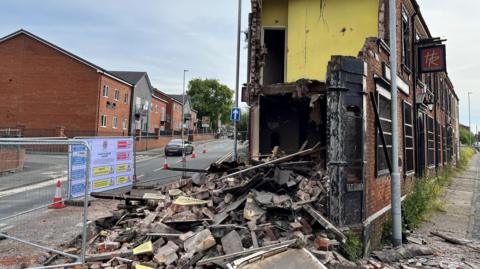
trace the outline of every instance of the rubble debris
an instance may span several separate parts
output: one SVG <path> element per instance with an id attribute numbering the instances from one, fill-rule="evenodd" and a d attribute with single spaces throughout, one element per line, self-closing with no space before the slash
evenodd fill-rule
<path id="1" fill-rule="evenodd" d="M 317 221 L 328 230 L 332 231 L 341 241 L 343 243 L 347 242 L 346 241 L 346 236 L 331 223 L 324 217 L 318 212 L 315 210 L 309 205 L 306 205 L 302 207 Z"/>
<path id="2" fill-rule="evenodd" d="M 244 268 L 250 264 L 255 268 L 266 268 L 285 259 L 302 259 L 300 268 L 324 268 L 316 257 L 325 258 L 324 263 L 348 263 L 342 256 L 334 251 L 346 240 L 345 234 L 327 219 L 329 191 L 329 185 L 318 145 L 310 149 L 302 149 L 295 154 L 284 155 L 280 148 L 268 161 L 251 166 L 233 163 L 214 164 L 205 173 L 197 174 L 191 179 L 182 180 L 149 189 L 134 189 L 124 194 L 93 193 L 96 198 L 117 199 L 126 201 L 101 225 L 92 225 L 92 234 L 99 234 L 89 241 L 87 262 L 100 264 L 100 268 L 134 268 L 205 268 L 233 266 L 232 268 Z M 288 268 L 287 263 L 275 268 Z"/>
<path id="3" fill-rule="evenodd" d="M 153 245 L 151 241 L 147 241 L 149 242 L 146 242 L 133 249 L 133 254 L 136 255 L 148 253 L 152 253 L 153 251 Z"/>
<path id="4" fill-rule="evenodd" d="M 187 253 L 191 253 L 195 254 L 195 253 L 200 251 L 204 251 L 212 247 L 216 244 L 216 242 L 211 233 L 209 229 L 206 229 L 192 236 L 185 240 L 184 244 L 184 248 Z"/>
<path id="5" fill-rule="evenodd" d="M 275 269 L 288 269 L 292 268 L 313 269 L 326 269 L 326 267 L 320 262 L 307 250 L 303 248 L 304 249 L 289 249 L 281 251 L 272 254 L 267 256 L 266 253 L 259 253 L 255 255 L 249 259 L 245 259 L 240 262 L 235 263 L 235 268 L 244 269 L 250 268 Z"/>
<path id="6" fill-rule="evenodd" d="M 378 258 L 381 262 L 394 262 L 398 261 L 402 259 L 409 259 L 414 257 L 421 256 L 433 255 L 433 250 L 427 246 L 415 245 L 405 245 L 403 247 L 373 252 L 374 256 Z"/>
<path id="7" fill-rule="evenodd" d="M 224 236 L 221 240 L 223 251 L 227 254 L 243 251 L 242 239 L 241 238 L 239 234 L 234 230 L 231 231 L 231 232 Z"/>

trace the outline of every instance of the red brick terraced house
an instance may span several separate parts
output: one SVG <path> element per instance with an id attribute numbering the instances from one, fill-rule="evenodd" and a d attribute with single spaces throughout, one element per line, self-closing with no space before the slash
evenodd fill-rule
<path id="1" fill-rule="evenodd" d="M 130 107 L 132 92 L 132 85 L 102 68 L 63 49 L 25 30 L 20 30 L 0 39 L 0 101 L 0 128 L 20 128 L 25 136 L 54 136 L 59 134 L 58 130 L 64 130 L 64 134 L 68 137 L 98 135 L 118 136 L 129 135 L 130 117 Z"/>

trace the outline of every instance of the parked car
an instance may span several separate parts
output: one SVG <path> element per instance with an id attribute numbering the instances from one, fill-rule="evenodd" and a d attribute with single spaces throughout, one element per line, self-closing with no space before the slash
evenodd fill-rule
<path id="1" fill-rule="evenodd" d="M 165 154 L 166 156 L 175 155 L 182 155 L 182 140 L 180 139 L 172 139 L 165 147 Z M 191 142 L 185 140 L 184 142 L 185 150 L 185 154 L 192 154 L 194 149 L 194 147 Z"/>

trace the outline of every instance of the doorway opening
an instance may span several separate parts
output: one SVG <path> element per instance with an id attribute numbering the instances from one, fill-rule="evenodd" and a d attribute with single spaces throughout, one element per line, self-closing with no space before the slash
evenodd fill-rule
<path id="1" fill-rule="evenodd" d="M 286 40 L 286 29 L 264 29 L 264 45 L 267 49 L 267 53 L 265 59 L 265 64 L 263 67 L 263 85 L 268 85 L 285 82 L 285 78 Z"/>

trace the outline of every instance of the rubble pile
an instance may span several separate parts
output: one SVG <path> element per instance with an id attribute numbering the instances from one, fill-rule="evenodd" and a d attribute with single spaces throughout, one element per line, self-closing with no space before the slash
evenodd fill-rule
<path id="1" fill-rule="evenodd" d="M 325 218 L 327 212 L 329 187 L 328 178 L 315 156 L 319 152 L 311 148 L 289 156 L 277 158 L 252 166 L 238 166 L 231 164 L 213 165 L 207 173 L 197 173 L 191 179 L 178 181 L 150 190 L 132 190 L 129 194 L 113 197 L 108 197 L 104 194 L 92 194 L 97 197 L 108 198 L 125 199 L 125 203 L 120 205 L 111 218 L 96 222 L 91 232 L 86 260 L 91 268 L 269 268 L 267 257 L 272 257 L 275 268 L 291 268 L 291 264 L 302 264 L 301 268 L 325 268 L 322 263 L 334 263 L 345 259 L 335 251 L 346 239 L 345 235 Z M 257 267 L 247 267 L 254 262 L 259 262 L 267 263 Z"/>

